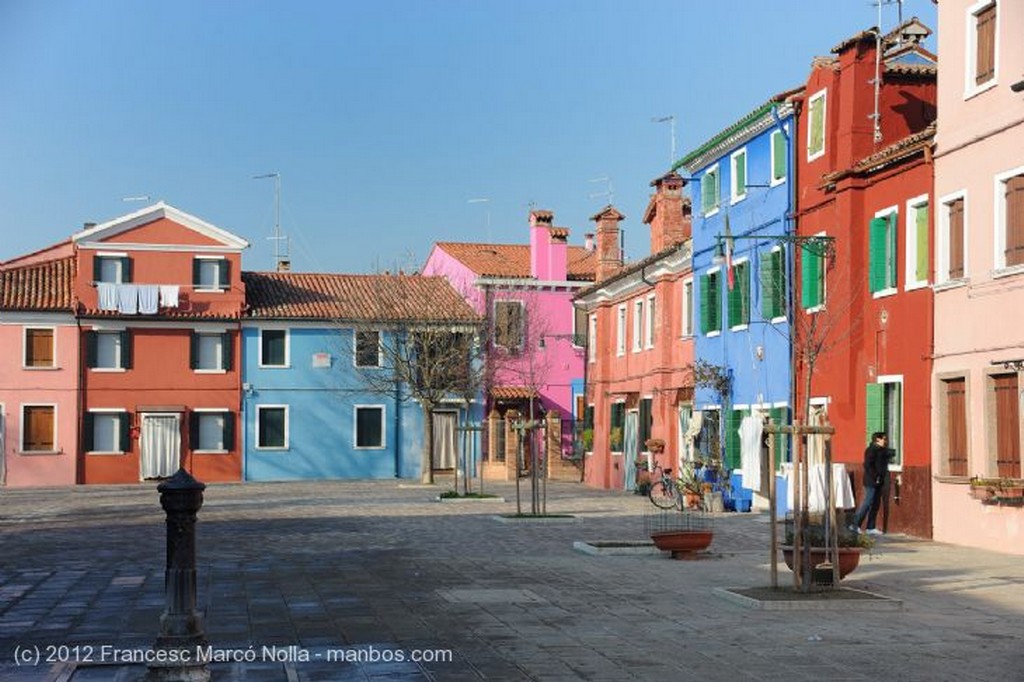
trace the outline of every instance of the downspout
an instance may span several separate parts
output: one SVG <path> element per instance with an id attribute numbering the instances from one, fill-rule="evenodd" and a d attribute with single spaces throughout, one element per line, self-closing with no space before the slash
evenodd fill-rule
<path id="1" fill-rule="evenodd" d="M 397 373 L 395 373 L 394 398 L 395 441 L 394 458 L 394 477 L 397 479 L 401 478 L 401 387 L 399 378 Z M 396 344 L 400 342 L 396 336 Z"/>
<path id="2" fill-rule="evenodd" d="M 238 436 L 241 478 L 242 483 L 246 480 L 247 460 L 245 445 L 246 439 L 245 417 L 247 413 L 245 409 L 246 393 L 244 389 L 245 363 L 245 348 L 243 336 L 242 320 L 240 315 L 237 325 L 239 350 L 238 357 L 238 393 L 239 398 L 238 405 L 238 422 L 235 430 Z M 242 314 L 247 308 L 243 301 Z"/>
<path id="3" fill-rule="evenodd" d="M 789 402 L 792 415 L 796 415 L 797 387 L 797 340 L 795 336 L 798 327 L 796 319 L 797 312 L 795 283 L 796 259 L 798 250 L 796 242 L 791 242 L 791 256 L 787 261 L 787 269 L 789 296 L 790 327 L 789 331 L 790 345 L 790 373 Z M 798 176 L 796 146 L 795 140 L 799 139 L 797 131 L 803 96 L 793 97 L 792 131 L 787 136 L 789 141 L 788 150 L 790 172 L 787 213 L 784 218 L 792 221 L 790 233 L 794 236 L 798 234 L 797 215 L 796 209 Z M 786 135 L 785 127 L 782 134 Z"/>
<path id="4" fill-rule="evenodd" d="M 77 440 L 75 470 L 76 484 L 84 484 L 84 441 L 85 437 L 84 430 L 85 426 L 83 409 L 84 399 L 85 365 L 82 356 L 82 328 L 81 319 L 78 314 L 76 305 L 75 319 L 78 333 L 77 356 L 77 363 L 78 383 L 76 392 Z"/>

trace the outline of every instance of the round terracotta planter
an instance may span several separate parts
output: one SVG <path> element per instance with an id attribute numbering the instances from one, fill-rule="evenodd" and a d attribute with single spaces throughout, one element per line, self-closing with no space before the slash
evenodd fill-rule
<path id="1" fill-rule="evenodd" d="M 675 530 L 652 533 L 651 537 L 657 548 L 663 551 L 670 551 L 673 559 L 690 559 L 695 558 L 696 552 L 706 549 L 711 543 L 714 531 L 708 530 Z"/>
<path id="2" fill-rule="evenodd" d="M 838 551 L 839 573 L 840 580 L 853 571 L 859 564 L 862 549 L 858 547 L 839 547 Z M 826 553 L 824 548 L 812 547 L 810 551 L 810 563 L 812 568 L 826 561 Z M 793 570 L 793 546 L 786 545 L 781 547 L 785 563 L 789 569 Z"/>

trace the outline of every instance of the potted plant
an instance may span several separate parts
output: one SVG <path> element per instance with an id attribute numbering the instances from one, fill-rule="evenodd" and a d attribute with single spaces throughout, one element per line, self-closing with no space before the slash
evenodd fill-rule
<path id="1" fill-rule="evenodd" d="M 972 497 L 985 503 L 996 504 L 1024 504 L 1024 480 L 1006 477 L 1000 478 L 983 478 L 975 476 L 970 479 L 970 493 Z"/>
<path id="2" fill-rule="evenodd" d="M 587 428 L 582 430 L 581 435 L 581 441 L 584 452 L 591 452 L 593 449 L 593 441 L 594 433 L 592 428 Z"/>
<path id="3" fill-rule="evenodd" d="M 858 566 L 862 551 L 873 547 L 873 541 L 869 536 L 850 529 L 837 521 L 837 549 L 840 580 L 850 573 Z M 809 546 L 810 564 L 811 568 L 826 562 L 827 558 L 824 521 L 823 514 L 812 514 L 803 531 L 803 541 Z M 780 547 L 787 567 L 793 569 L 793 559 L 794 521 L 790 517 L 786 522 L 785 544 Z"/>
<path id="4" fill-rule="evenodd" d="M 636 463 L 637 471 L 635 493 L 639 495 L 648 495 L 652 484 L 651 473 L 648 469 L 646 463 L 641 461 Z"/>
<path id="5" fill-rule="evenodd" d="M 623 440 L 623 431 L 622 427 L 614 427 L 610 430 L 609 443 L 611 451 L 616 452 L 621 452 Z"/>

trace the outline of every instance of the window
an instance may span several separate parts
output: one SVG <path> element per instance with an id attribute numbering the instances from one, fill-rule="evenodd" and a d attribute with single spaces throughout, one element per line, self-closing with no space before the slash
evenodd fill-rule
<path id="1" fill-rule="evenodd" d="M 826 295 L 825 264 L 824 256 L 817 254 L 805 245 L 801 249 L 801 305 L 808 312 L 814 312 L 824 307 Z"/>
<path id="2" fill-rule="evenodd" d="M 103 254 L 94 256 L 94 281 L 105 283 L 128 283 L 132 281 L 132 260 L 124 254 Z"/>
<path id="3" fill-rule="evenodd" d="M 720 201 L 720 185 L 719 168 L 717 164 L 708 169 L 700 180 L 702 203 L 702 210 L 705 216 L 712 214 L 718 210 Z"/>
<path id="4" fill-rule="evenodd" d="M 736 203 L 744 198 L 747 192 L 746 188 L 747 182 L 747 162 L 746 149 L 744 148 L 731 154 L 730 159 L 731 172 L 730 179 L 730 189 L 731 203 Z"/>
<path id="5" fill-rule="evenodd" d="M 721 331 L 721 323 L 719 305 L 720 296 L 719 289 L 719 282 L 720 272 L 716 270 L 701 276 L 700 287 L 700 301 L 701 331 L 706 335 L 711 335 Z"/>
<path id="6" fill-rule="evenodd" d="M 963 376 L 942 381 L 944 397 L 944 411 L 941 415 L 945 438 L 940 441 L 945 450 L 946 474 L 953 476 L 968 476 L 967 437 L 966 381 Z"/>
<path id="7" fill-rule="evenodd" d="M 891 465 L 901 467 L 904 460 L 902 437 L 902 377 L 883 377 L 878 377 L 878 382 L 866 385 L 866 429 L 865 444 L 869 443 L 873 432 L 885 432 L 888 436 L 888 446 L 895 451 L 894 458 L 889 461 Z"/>
<path id="8" fill-rule="evenodd" d="M 786 134 L 781 130 L 772 131 L 770 138 L 771 176 L 770 186 L 774 186 L 785 182 L 788 168 L 788 154 Z"/>
<path id="9" fill-rule="evenodd" d="M 730 470 L 739 468 L 741 461 L 740 440 L 739 431 L 743 418 L 751 413 L 748 408 L 742 407 L 729 411 L 726 415 L 724 463 Z M 748 486 L 748 482 L 744 482 L 745 487 L 760 489 L 759 483 Z"/>
<path id="10" fill-rule="evenodd" d="M 105 369 L 109 370 L 130 369 L 132 365 L 131 358 L 132 341 L 130 331 L 124 330 L 122 331 L 96 331 L 88 332 L 86 336 L 86 365 L 92 369 Z"/>
<path id="11" fill-rule="evenodd" d="M 869 289 L 873 294 L 890 293 L 896 288 L 897 284 L 896 274 L 897 214 L 894 210 L 888 209 L 878 214 L 870 223 L 869 230 Z"/>
<path id="12" fill-rule="evenodd" d="M 906 280 L 905 288 L 908 290 L 927 286 L 929 277 L 929 207 L 927 196 L 923 196 L 907 201 L 906 239 Z"/>
<path id="13" fill-rule="evenodd" d="M 83 446 L 86 452 L 101 453 L 120 453 L 130 451 L 131 443 L 129 434 L 130 424 L 129 414 L 124 411 L 91 410 L 84 414 L 83 434 L 84 438 Z"/>
<path id="14" fill-rule="evenodd" d="M 966 48 L 965 96 L 969 97 L 996 84 L 998 47 L 998 25 L 997 4 L 995 0 L 983 0 L 968 8 Z"/>
<path id="15" fill-rule="evenodd" d="M 193 370 L 208 371 L 227 371 L 231 369 L 232 349 L 230 333 L 209 333 L 193 332 L 191 339 L 190 360 L 190 366 Z"/>
<path id="16" fill-rule="evenodd" d="M 616 330 L 617 334 L 616 338 L 617 348 L 617 355 L 621 356 L 625 354 L 626 344 L 626 306 L 619 306 L 617 313 L 617 321 Z"/>
<path id="17" fill-rule="evenodd" d="M 357 367 L 380 367 L 381 363 L 380 358 L 380 335 L 378 331 L 355 331 L 356 343 L 355 363 Z"/>
<path id="18" fill-rule="evenodd" d="M 190 415 L 190 446 L 193 451 L 214 452 L 228 452 L 234 448 L 234 430 L 235 416 L 230 410 L 195 410 Z"/>
<path id="19" fill-rule="evenodd" d="M 510 350 L 523 348 L 524 334 L 524 311 L 523 304 L 518 301 L 496 301 L 495 306 L 495 341 L 497 345 Z"/>
<path id="20" fill-rule="evenodd" d="M 682 282 L 682 296 L 681 335 L 684 337 L 690 337 L 694 335 L 693 284 L 693 279 L 687 279 Z"/>
<path id="21" fill-rule="evenodd" d="M 782 462 L 787 462 L 791 459 L 788 452 L 788 446 L 789 440 L 785 433 L 778 433 L 774 435 L 775 441 L 775 461 L 774 466 L 776 471 L 780 470 Z M 769 409 L 769 416 L 773 421 L 775 425 L 789 425 L 789 406 L 781 405 L 777 405 Z"/>
<path id="22" fill-rule="evenodd" d="M 722 453 L 721 447 L 720 414 L 720 407 L 706 407 L 702 409 L 701 429 L 697 436 L 696 449 L 696 459 L 706 460 L 715 457 L 721 457 Z"/>
<path id="23" fill-rule="evenodd" d="M 221 257 L 200 257 L 193 260 L 193 285 L 197 291 L 215 291 L 226 290 L 230 288 L 230 261 Z"/>
<path id="24" fill-rule="evenodd" d="M 808 108 L 808 126 L 807 159 L 811 161 L 823 155 L 825 150 L 826 102 L 827 90 L 823 90 L 810 97 Z"/>
<path id="25" fill-rule="evenodd" d="M 647 297 L 646 313 L 645 320 L 645 344 L 647 348 L 653 348 L 655 344 L 656 312 L 656 304 L 655 295 L 652 294 Z"/>
<path id="26" fill-rule="evenodd" d="M 55 368 L 55 351 L 54 328 L 24 328 L 24 368 Z"/>
<path id="27" fill-rule="evenodd" d="M 749 261 L 733 262 L 733 287 L 727 293 L 728 321 L 730 329 L 743 329 L 749 324 L 750 314 L 750 292 Z"/>
<path id="28" fill-rule="evenodd" d="M 375 448 L 379 449 L 384 447 L 384 406 L 355 406 L 355 448 Z"/>
<path id="29" fill-rule="evenodd" d="M 1021 478 L 1020 430 L 1019 389 L 1018 375 L 1014 373 L 992 376 L 990 385 L 993 394 L 995 434 L 997 477 Z"/>
<path id="30" fill-rule="evenodd" d="M 589 315 L 588 340 L 588 358 L 589 362 L 596 362 L 597 338 L 597 318 L 596 314 Z"/>
<path id="31" fill-rule="evenodd" d="M 633 342 L 632 347 L 633 352 L 639 352 L 642 348 L 642 334 L 643 328 L 644 306 L 643 300 L 637 300 L 633 302 L 632 335 Z"/>
<path id="32" fill-rule="evenodd" d="M 622 452 L 623 448 L 625 419 L 625 402 L 617 402 L 610 405 L 610 420 L 609 443 L 611 452 Z"/>
<path id="33" fill-rule="evenodd" d="M 785 253 L 781 248 L 775 247 L 770 252 L 760 254 L 760 265 L 761 307 L 762 316 L 765 320 L 776 321 L 784 319 L 786 315 L 786 286 Z"/>
<path id="34" fill-rule="evenodd" d="M 587 344 L 587 339 L 589 314 L 585 309 L 574 307 L 573 330 L 572 342 L 575 347 L 583 347 Z"/>
<path id="35" fill-rule="evenodd" d="M 289 362 L 288 343 L 289 337 L 288 330 L 282 329 L 260 329 L 260 350 L 259 363 L 260 367 L 287 367 Z"/>
<path id="36" fill-rule="evenodd" d="M 652 398 L 644 398 L 639 401 L 638 410 L 638 441 L 640 451 L 647 451 L 646 441 L 651 438 L 653 426 Z"/>
<path id="37" fill-rule="evenodd" d="M 257 449 L 288 449 L 288 408 L 284 406 L 259 405 L 256 411 Z"/>
<path id="38" fill-rule="evenodd" d="M 966 258 L 966 194 L 958 193 L 941 198 L 939 202 L 940 208 L 937 217 L 939 224 L 936 229 L 937 235 L 935 276 L 938 284 L 962 279 L 967 275 L 965 266 Z"/>
<path id="39" fill-rule="evenodd" d="M 22 413 L 22 452 L 56 452 L 55 433 L 56 420 L 55 419 L 56 405 L 24 405 Z"/>
<path id="40" fill-rule="evenodd" d="M 999 176 L 996 180 L 996 199 L 997 203 L 996 230 L 997 245 L 996 266 L 1005 268 L 1024 265 L 1024 168 Z"/>

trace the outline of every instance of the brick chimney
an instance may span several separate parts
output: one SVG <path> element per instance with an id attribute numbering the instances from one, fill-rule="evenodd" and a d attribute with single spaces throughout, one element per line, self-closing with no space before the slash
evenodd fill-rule
<path id="1" fill-rule="evenodd" d="M 567 280 L 568 248 L 567 240 L 569 232 L 567 228 L 553 226 L 553 212 L 546 210 L 535 210 L 530 212 L 530 252 L 531 276 L 542 281 L 563 281 Z"/>
<path id="2" fill-rule="evenodd" d="M 680 243 L 691 236 L 691 207 L 689 201 L 684 201 L 682 189 L 687 182 L 677 173 L 673 171 L 649 183 L 655 189 L 644 215 L 643 222 L 650 225 L 651 233 L 651 254 L 657 253 L 674 244 Z"/>
<path id="3" fill-rule="evenodd" d="M 620 242 L 620 230 L 619 223 L 626 217 L 610 205 L 590 218 L 597 223 L 596 233 L 598 261 L 596 275 L 596 280 L 601 281 L 618 273 L 622 268 L 623 263 Z"/>

